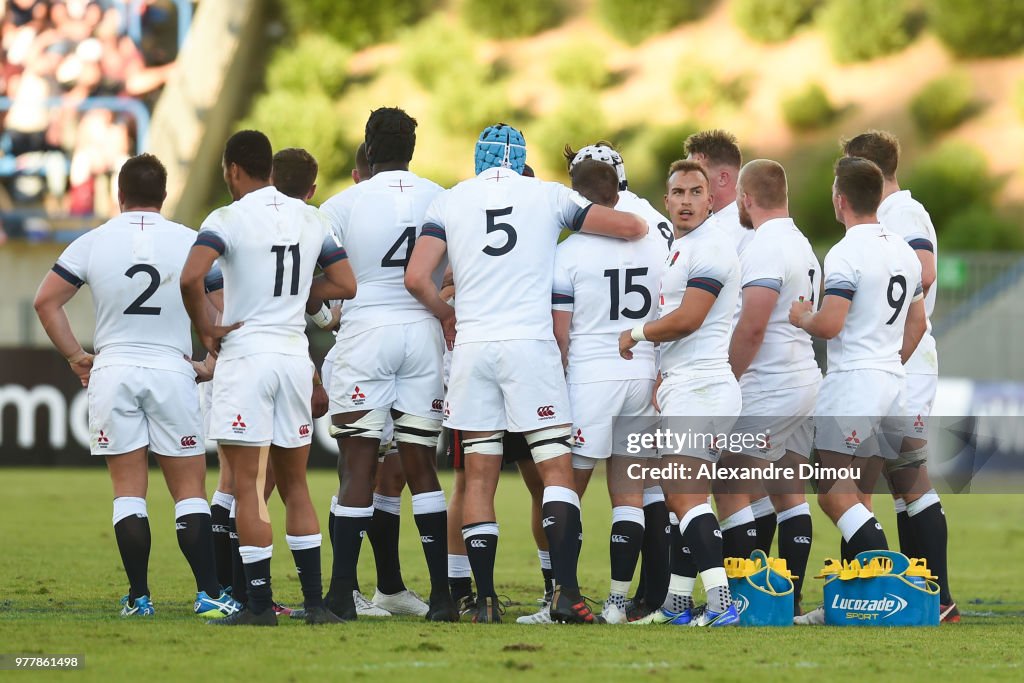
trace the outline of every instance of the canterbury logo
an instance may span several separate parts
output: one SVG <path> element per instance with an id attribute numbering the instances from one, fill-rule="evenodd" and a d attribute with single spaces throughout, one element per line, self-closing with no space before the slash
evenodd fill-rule
<path id="1" fill-rule="evenodd" d="M 670 536 L 672 528 L 671 525 L 665 527 L 665 534 Z"/>
<path id="2" fill-rule="evenodd" d="M 432 411 L 439 412 L 443 410 L 444 406 L 444 402 L 440 399 L 434 399 L 432 402 L 432 408 L 431 406 Z"/>
<path id="3" fill-rule="evenodd" d="M 227 526 L 217 524 L 213 524 L 211 527 L 212 533 L 228 533 L 229 531 Z"/>
<path id="4" fill-rule="evenodd" d="M 469 547 L 476 548 L 487 548 L 487 541 L 482 539 L 472 539 L 469 543 Z"/>
<path id="5" fill-rule="evenodd" d="M 715 529 L 713 533 L 713 535 L 720 539 L 722 538 L 722 533 L 720 529 Z"/>
<path id="6" fill-rule="evenodd" d="M 299 427 L 298 432 L 300 437 L 304 437 L 309 436 L 311 430 L 309 424 L 304 424 Z"/>
<path id="7" fill-rule="evenodd" d="M 537 411 L 537 415 L 542 418 L 550 418 L 555 416 L 555 411 L 553 406 L 548 405 L 544 406 L 538 407 Z"/>
<path id="8" fill-rule="evenodd" d="M 793 542 L 797 544 L 805 544 L 810 545 L 811 541 L 810 537 L 806 536 L 797 536 L 793 538 Z"/>
<path id="9" fill-rule="evenodd" d="M 756 537 L 757 533 L 756 529 L 748 529 L 746 533 L 748 537 Z"/>
<path id="10" fill-rule="evenodd" d="M 197 437 L 194 435 L 180 437 L 180 444 L 182 448 L 194 448 L 197 444 Z"/>
<path id="11" fill-rule="evenodd" d="M 185 523 L 180 522 L 176 522 L 175 526 L 176 530 L 186 530 L 187 528 L 187 524 Z"/>
<path id="12" fill-rule="evenodd" d="M 422 544 L 434 543 L 434 538 L 433 536 L 425 535 L 421 535 L 420 539 Z"/>
<path id="13" fill-rule="evenodd" d="M 268 579 L 258 578 L 250 581 L 250 585 L 254 587 L 266 585 Z"/>
<path id="14" fill-rule="evenodd" d="M 612 534 L 610 540 L 611 543 L 629 543 L 630 539 L 628 536 L 619 534 Z"/>
<path id="15" fill-rule="evenodd" d="M 556 523 L 554 517 L 545 517 L 542 521 L 542 528 L 546 528 Z"/>

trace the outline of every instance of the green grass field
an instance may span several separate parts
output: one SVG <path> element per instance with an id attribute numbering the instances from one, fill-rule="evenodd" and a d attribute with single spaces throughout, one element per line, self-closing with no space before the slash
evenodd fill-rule
<path id="1" fill-rule="evenodd" d="M 23 674 L 25 680 L 173 680 L 226 678 L 247 681 L 370 680 L 381 675 L 387 680 L 441 681 L 499 679 L 568 681 L 634 677 L 660 682 L 695 674 L 702 680 L 814 680 L 860 676 L 907 681 L 1024 680 L 1024 524 L 1024 496 L 944 496 L 950 532 L 952 590 L 964 614 L 963 624 L 932 629 L 840 629 L 824 627 L 701 630 L 673 627 L 532 627 L 515 625 L 429 624 L 413 618 L 364 619 L 356 623 L 315 629 L 287 620 L 278 629 L 214 629 L 190 615 L 194 584 L 174 539 L 173 506 L 157 472 L 153 472 L 149 508 L 153 533 L 150 583 L 158 616 L 145 622 L 119 619 L 117 601 L 127 589 L 111 529 L 110 489 L 105 470 L 0 470 L 5 494 L 0 510 L 0 653 L 78 654 L 86 657 L 84 670 Z M 516 475 L 505 475 L 499 490 L 500 540 L 496 582 L 513 601 L 506 620 L 535 609 L 541 580 L 528 525 L 528 496 Z M 585 593 L 602 600 L 607 589 L 610 506 L 601 486 L 594 486 L 585 503 L 585 541 L 579 576 Z M 283 536 L 283 509 L 276 499 L 271 508 L 275 522 L 274 595 L 284 603 L 300 602 L 299 584 Z M 428 580 L 406 495 L 403 514 L 402 561 L 407 585 L 425 594 Z M 838 547 L 838 532 L 818 513 L 811 565 L 814 574 Z M 326 511 L 335 474 L 319 470 L 310 476 L 314 498 Z M 367 542 L 359 565 L 363 592 L 373 593 L 372 553 Z M 895 541 L 895 524 L 889 502 L 878 500 L 879 518 Z M 821 599 L 821 581 L 808 579 L 805 606 Z M 329 574 L 330 554 L 325 552 L 325 576 Z"/>

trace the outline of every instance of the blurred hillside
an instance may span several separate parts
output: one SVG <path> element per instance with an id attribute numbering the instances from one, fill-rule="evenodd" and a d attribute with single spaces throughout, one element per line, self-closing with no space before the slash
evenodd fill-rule
<path id="1" fill-rule="evenodd" d="M 930 208 L 945 249 L 1024 249 L 1024 171 L 1018 161 L 1024 142 L 1024 3 L 1019 0 L 578 0 L 273 0 L 262 82 L 239 126 L 266 130 L 275 147 L 306 146 L 322 163 L 317 204 L 350 183 L 349 170 L 369 111 L 383 105 L 402 106 L 420 121 L 414 171 L 448 186 L 472 174 L 472 145 L 481 127 L 500 120 L 521 127 L 528 141 L 528 161 L 542 178 L 567 180 L 561 149 L 607 138 L 621 148 L 632 188 L 660 207 L 665 167 L 681 154 L 684 136 L 701 127 L 723 127 L 737 134 L 746 158 L 769 157 L 783 161 L 790 175 L 792 209 L 802 228 L 819 244 L 834 243 L 840 234 L 830 205 L 831 165 L 838 153 L 838 139 L 877 126 L 898 133 L 903 145 L 900 179 Z M 211 207 L 227 199 L 221 191 L 210 203 Z"/>

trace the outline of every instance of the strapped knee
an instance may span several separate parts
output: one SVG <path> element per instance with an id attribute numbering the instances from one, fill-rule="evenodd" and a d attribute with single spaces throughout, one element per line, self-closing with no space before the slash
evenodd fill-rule
<path id="1" fill-rule="evenodd" d="M 526 440 L 530 448 L 533 459 L 537 464 L 560 456 L 569 453 L 574 442 L 571 427 L 566 425 L 538 430 L 526 435 Z"/>
<path id="2" fill-rule="evenodd" d="M 409 443 L 436 448 L 441 428 L 441 420 L 420 417 L 405 413 L 394 420 L 394 432 L 395 440 L 399 443 Z"/>
<path id="3" fill-rule="evenodd" d="M 329 435 L 335 439 L 354 438 L 365 438 L 379 441 L 382 437 L 388 411 L 384 409 L 372 409 L 365 415 L 351 424 L 333 425 L 329 427 Z"/>
<path id="4" fill-rule="evenodd" d="M 902 452 L 894 459 L 885 461 L 886 470 L 890 472 L 905 469 L 915 469 L 927 464 L 928 454 L 926 444 L 918 449 Z"/>
<path id="5" fill-rule="evenodd" d="M 503 449 L 502 441 L 504 435 L 504 431 L 500 431 L 490 436 L 463 440 L 463 447 L 464 453 L 468 454 L 472 453 L 486 455 L 493 455 L 498 456 L 502 455 Z"/>

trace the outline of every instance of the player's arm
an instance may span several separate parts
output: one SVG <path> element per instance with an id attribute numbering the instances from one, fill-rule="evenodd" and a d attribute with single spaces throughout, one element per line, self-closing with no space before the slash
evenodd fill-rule
<path id="1" fill-rule="evenodd" d="M 817 312 L 813 312 L 813 303 L 808 301 L 794 301 L 790 310 L 789 319 L 791 324 L 806 331 L 812 336 L 828 340 L 832 339 L 837 336 L 843 327 L 852 301 L 853 291 L 844 290 L 841 294 L 827 288 L 824 294 L 821 307 Z"/>
<path id="2" fill-rule="evenodd" d="M 241 320 L 230 326 L 217 325 L 211 318 L 209 312 L 209 301 L 206 295 L 206 277 L 216 260 L 223 252 L 223 243 L 201 233 L 196 243 L 190 250 L 180 276 L 180 286 L 184 305 L 202 344 L 207 350 L 214 354 L 219 351 L 221 340 L 231 331 L 241 326 Z"/>
<path id="3" fill-rule="evenodd" d="M 349 262 L 347 254 L 333 232 L 328 232 L 327 236 L 323 242 L 320 255 L 317 262 L 321 269 L 322 273 L 313 279 L 307 304 L 307 313 L 311 302 L 317 302 L 313 312 L 321 310 L 324 300 L 347 300 L 355 297 L 357 289 L 356 279 Z"/>
<path id="4" fill-rule="evenodd" d="M 572 315 L 572 311 L 552 310 L 553 328 L 554 335 L 561 354 L 563 368 L 568 367 L 569 332 L 571 324 Z"/>
<path id="5" fill-rule="evenodd" d="M 906 364 L 915 351 L 927 328 L 927 315 L 923 296 L 912 301 L 905 324 L 902 348 L 900 354 L 902 363 Z"/>
<path id="6" fill-rule="evenodd" d="M 92 365 L 93 356 L 84 350 L 72 331 L 64 306 L 78 291 L 81 281 L 65 269 L 57 270 L 58 265 L 45 276 L 37 292 L 34 302 L 34 307 L 41 324 L 55 347 L 67 360 L 83 386 L 87 386 Z M 77 279 L 73 283 L 69 278 Z"/>
<path id="7" fill-rule="evenodd" d="M 738 380 L 748 368 L 759 350 L 763 341 L 772 311 L 778 300 L 779 292 L 774 286 L 753 282 L 745 286 L 742 293 L 742 305 L 740 317 L 731 340 L 729 352 L 729 361 L 734 374 Z"/>
<path id="8" fill-rule="evenodd" d="M 446 236 L 442 227 L 432 223 L 427 223 L 423 227 L 412 252 L 405 274 L 404 283 L 407 290 L 412 296 L 429 310 L 441 321 L 449 347 L 454 341 L 455 310 L 441 295 L 432 278 L 432 274 L 440 264 L 447 250 Z"/>
<path id="9" fill-rule="evenodd" d="M 921 276 L 924 295 L 926 295 L 935 282 L 937 276 L 936 265 L 936 261 L 933 245 L 928 240 L 922 239 L 910 240 L 910 246 L 913 247 L 921 265 Z"/>
<path id="10" fill-rule="evenodd" d="M 658 319 L 622 332 L 619 341 L 620 354 L 623 358 L 632 359 L 632 348 L 640 341 L 657 342 L 677 341 L 692 334 L 700 328 L 714 304 L 721 289 L 721 284 L 714 281 L 708 284 L 707 289 L 696 286 L 692 278 L 688 284 L 681 303 L 677 309 Z"/>
<path id="11" fill-rule="evenodd" d="M 553 332 L 561 354 L 563 369 L 568 368 L 568 356 L 570 331 L 575 301 L 575 290 L 572 277 L 570 272 L 572 260 L 569 256 L 570 243 L 563 243 L 556 251 L 556 255 L 553 276 L 551 300 L 552 310 Z"/>
<path id="12" fill-rule="evenodd" d="M 641 239 L 647 234 L 649 227 L 647 221 L 635 214 L 616 210 L 600 205 L 592 204 L 586 208 L 578 229 L 583 232 L 631 240 Z"/>

